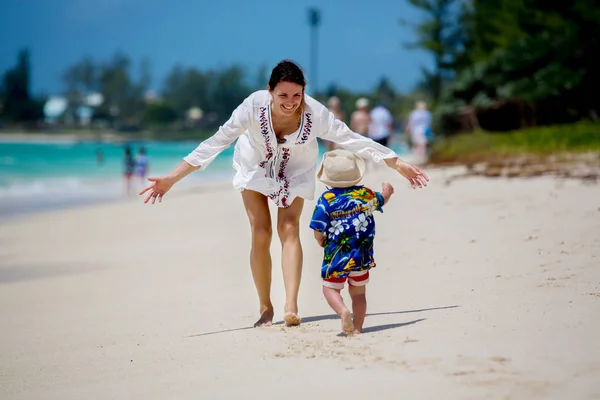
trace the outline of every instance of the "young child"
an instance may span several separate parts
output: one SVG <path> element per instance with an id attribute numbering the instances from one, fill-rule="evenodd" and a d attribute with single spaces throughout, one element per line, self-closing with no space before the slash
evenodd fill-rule
<path id="1" fill-rule="evenodd" d="M 149 161 L 144 147 L 140 147 L 138 154 L 135 160 L 135 170 L 136 174 L 139 178 L 142 184 L 146 183 L 146 178 L 148 174 L 149 168 Z"/>
<path id="2" fill-rule="evenodd" d="M 388 202 L 395 189 L 389 184 L 384 182 L 381 194 L 359 184 L 365 172 L 365 161 L 349 151 L 339 149 L 325 153 L 317 177 L 321 181 L 331 188 L 323 193 L 317 202 L 310 225 L 320 246 L 324 248 L 324 257 L 321 270 L 323 282 L 323 293 L 330 306 L 341 317 L 343 333 L 361 333 L 366 312 L 366 285 L 369 280 L 369 270 L 375 266 L 373 255 L 373 244 L 375 233 L 374 211 L 382 211 L 382 206 Z M 344 303 L 340 292 L 347 280 L 354 318 Z"/>

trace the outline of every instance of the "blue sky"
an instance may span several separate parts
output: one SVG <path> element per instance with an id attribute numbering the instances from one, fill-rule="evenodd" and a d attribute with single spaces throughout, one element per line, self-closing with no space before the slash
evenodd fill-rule
<path id="1" fill-rule="evenodd" d="M 417 21 L 421 15 L 404 0 L 371 0 L 367 1 L 341 0 L 303 1 L 195 0 L 0 0 L 0 22 L 3 32 L 0 38 L 0 73 L 14 65 L 18 49 L 25 47 L 30 49 L 33 69 L 32 83 L 35 93 L 57 94 L 63 89 L 59 76 L 67 67 L 87 55 L 99 61 L 107 60 L 119 49 L 137 62 L 145 57 L 150 60 L 154 89 L 160 89 L 165 75 L 174 65 L 193 66 L 202 70 L 239 64 L 245 67 L 253 80 L 261 64 L 272 68 L 280 59 L 291 58 L 301 64 L 307 73 L 310 88 L 311 78 L 309 44 L 308 9 L 320 3 L 321 23 L 318 33 L 319 40 L 317 84 L 321 90 L 331 83 L 356 91 L 370 90 L 384 75 L 401 91 L 411 90 L 420 77 L 420 66 L 433 64 L 425 52 L 406 49 L 401 43 L 413 41 L 415 36 L 411 28 L 398 23 L 400 18 Z"/>

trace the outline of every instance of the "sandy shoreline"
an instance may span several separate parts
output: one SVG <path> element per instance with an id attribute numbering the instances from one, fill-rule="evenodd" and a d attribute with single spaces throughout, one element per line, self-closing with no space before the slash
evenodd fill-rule
<path id="1" fill-rule="evenodd" d="M 432 186 L 413 192 L 400 178 L 386 171 L 381 174 L 396 186 L 396 196 L 377 218 L 376 263 L 367 291 L 369 306 L 364 335 L 349 338 L 339 337 L 339 319 L 332 314 L 320 292 L 319 269 L 321 252 L 307 227 L 315 200 L 307 201 L 302 218 L 304 269 L 300 298 L 301 328 L 250 328 L 257 316 L 257 301 L 248 265 L 249 231 L 240 196 L 227 181 L 191 189 L 176 190 L 159 206 L 142 206 L 140 199 L 20 217 L 0 222 L 0 316 L 4 328 L 0 334 L 0 392 L 5 399 L 258 398 L 357 398 L 377 394 L 378 398 L 445 399 L 600 399 L 600 318 L 600 186 L 549 177 L 511 180 L 474 177 L 443 184 L 456 169 L 432 169 Z M 281 320 L 284 299 L 277 234 L 273 234 L 273 296 L 277 321 Z M 381 178 L 369 175 L 364 183 L 379 190 Z"/>

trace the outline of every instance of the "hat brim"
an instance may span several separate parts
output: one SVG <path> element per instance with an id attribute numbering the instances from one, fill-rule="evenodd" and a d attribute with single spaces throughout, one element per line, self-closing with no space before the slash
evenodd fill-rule
<path id="1" fill-rule="evenodd" d="M 356 185 L 363 179 L 366 168 L 365 161 L 360 157 L 353 153 L 359 172 L 359 177 L 356 179 L 348 181 L 338 181 L 330 179 L 327 175 L 324 166 L 325 156 L 321 162 L 319 169 L 317 173 L 317 178 L 326 185 L 331 187 L 344 188 L 350 187 Z"/>

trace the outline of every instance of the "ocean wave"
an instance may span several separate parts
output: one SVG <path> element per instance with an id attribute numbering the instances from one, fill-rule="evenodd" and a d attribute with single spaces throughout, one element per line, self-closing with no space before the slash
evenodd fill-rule
<path id="1" fill-rule="evenodd" d="M 41 145 L 67 144 L 76 144 L 81 141 L 75 136 L 69 137 L 56 137 L 40 135 L 38 136 L 31 134 L 18 135 L 6 134 L 4 135 L 0 134 L 0 144 L 18 144 Z"/>
<path id="2" fill-rule="evenodd" d="M 8 166 L 15 165 L 15 164 L 17 160 L 15 157 L 9 156 L 0 156 L 0 166 Z"/>
<path id="3" fill-rule="evenodd" d="M 85 180 L 78 177 L 64 177 L 62 178 L 36 179 L 34 180 L 6 182 L 0 188 L 0 199 L 7 198 L 25 198 L 41 196 L 77 197 L 86 196 L 97 194 L 113 194 L 117 195 L 122 191 L 120 182 L 113 182 Z"/>
<path id="4" fill-rule="evenodd" d="M 116 198 L 125 194 L 126 190 L 125 182 L 121 179 L 112 179 L 100 178 L 94 179 L 77 176 L 65 176 L 63 177 L 8 180 L 0 179 L 0 202 L 4 199 L 31 199 L 38 198 L 42 200 L 50 196 L 55 199 L 61 199 L 70 200 L 96 197 L 105 198 Z M 196 174 L 187 178 L 177 185 L 184 186 L 193 185 L 197 183 L 223 179 L 230 180 L 232 173 L 217 170 L 212 173 Z M 131 182 L 131 191 L 137 193 L 149 183 L 134 178 Z"/>

